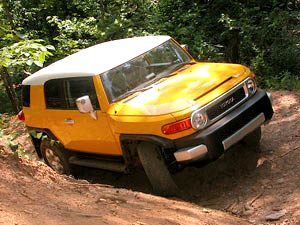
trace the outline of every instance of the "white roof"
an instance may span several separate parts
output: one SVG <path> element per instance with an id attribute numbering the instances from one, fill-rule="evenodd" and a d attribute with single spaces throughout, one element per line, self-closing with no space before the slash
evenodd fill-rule
<path id="1" fill-rule="evenodd" d="M 50 79 L 74 77 L 75 76 L 93 76 L 98 75 L 130 60 L 148 51 L 170 39 L 170 36 L 147 36 L 143 37 L 137 37 L 117 40 L 101 43 L 78 52 L 62 59 L 40 70 L 23 80 L 22 85 L 41 85 Z"/>

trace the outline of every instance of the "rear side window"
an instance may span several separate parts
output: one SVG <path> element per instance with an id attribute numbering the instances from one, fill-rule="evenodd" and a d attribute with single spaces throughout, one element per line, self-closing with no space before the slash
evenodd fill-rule
<path id="1" fill-rule="evenodd" d="M 30 107 L 30 85 L 23 85 L 22 88 L 22 103 L 23 107 Z"/>
<path id="2" fill-rule="evenodd" d="M 93 105 L 94 109 L 98 110 L 100 109 L 96 94 L 94 85 L 92 77 L 81 77 L 77 78 L 57 79 L 47 81 L 44 86 L 45 87 L 45 91 L 46 107 L 49 109 L 71 109 L 69 110 L 77 109 L 76 104 L 76 99 L 85 95 L 89 96 Z"/>
<path id="3" fill-rule="evenodd" d="M 56 79 L 54 80 L 50 80 L 45 83 L 44 88 L 46 104 L 46 107 L 49 109 L 67 109 L 66 100 L 65 102 L 64 85 L 64 80 L 62 79 Z"/>

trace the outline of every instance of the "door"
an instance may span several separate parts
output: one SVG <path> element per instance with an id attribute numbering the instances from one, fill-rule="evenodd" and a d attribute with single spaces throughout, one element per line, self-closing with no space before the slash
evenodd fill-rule
<path id="1" fill-rule="evenodd" d="M 113 155 L 121 155 L 122 152 L 113 134 L 108 122 L 108 118 L 106 113 L 102 112 L 97 97 L 94 84 L 92 77 L 79 77 L 75 78 L 69 78 L 49 80 L 45 84 L 45 88 L 46 112 L 49 119 L 49 124 L 47 126 L 51 131 L 61 142 L 65 148 L 84 152 Z M 97 120 L 93 120 L 89 113 L 84 114 L 79 112 L 76 106 L 75 100 L 79 97 L 83 96 L 87 94 L 90 98 L 97 115 Z"/>

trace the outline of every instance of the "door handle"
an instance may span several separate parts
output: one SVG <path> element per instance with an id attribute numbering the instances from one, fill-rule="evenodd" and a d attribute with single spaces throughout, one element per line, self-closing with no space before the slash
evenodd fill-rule
<path id="1" fill-rule="evenodd" d="M 70 119 L 64 119 L 64 123 L 66 124 L 70 124 L 73 125 L 74 124 L 74 120 Z"/>

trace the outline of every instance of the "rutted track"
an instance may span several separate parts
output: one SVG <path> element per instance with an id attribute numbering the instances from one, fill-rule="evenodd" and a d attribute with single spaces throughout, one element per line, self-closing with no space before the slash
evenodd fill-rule
<path id="1" fill-rule="evenodd" d="M 127 175 L 85 168 L 80 168 L 80 178 L 90 181 L 78 180 L 64 176 L 60 176 L 50 170 L 44 163 L 36 161 L 19 160 L 5 152 L 0 154 L 0 224 L 150 224 L 244 224 L 253 223 L 300 224 L 300 123 L 300 92 L 273 92 L 275 114 L 271 123 L 263 129 L 263 137 L 259 153 L 240 144 L 229 150 L 222 158 L 202 168 L 188 168 L 173 177 L 181 189 L 180 197 L 168 199 L 151 195 L 151 187 L 143 171 Z M 25 135 L 21 135 L 16 141 L 22 142 L 30 154 L 32 150 Z M 25 132 L 22 126 L 8 128 L 5 133 L 10 133 L 17 130 L 20 134 Z M 265 221 L 273 217 L 274 222 Z M 0 146 L 5 147 L 4 141 Z"/>

